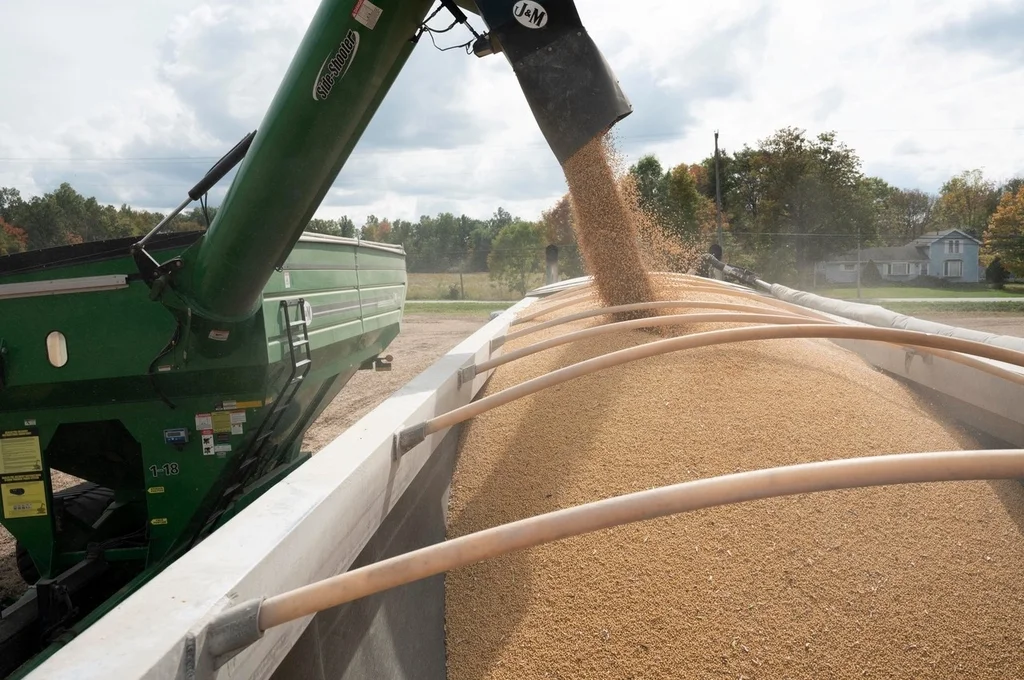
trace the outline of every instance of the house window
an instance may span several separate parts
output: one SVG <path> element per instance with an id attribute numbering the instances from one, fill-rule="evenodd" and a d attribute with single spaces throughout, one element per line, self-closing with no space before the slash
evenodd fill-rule
<path id="1" fill-rule="evenodd" d="M 897 276 L 905 276 L 909 274 L 909 263 L 903 262 L 895 262 L 890 264 L 890 275 Z"/>
<path id="2" fill-rule="evenodd" d="M 962 277 L 962 260 L 948 260 L 944 262 L 944 272 L 946 277 L 955 277 L 957 278 Z"/>
<path id="3" fill-rule="evenodd" d="M 947 254 L 958 254 L 962 253 L 962 241 L 958 239 L 947 240 L 946 244 L 947 248 L 946 249 Z"/>
<path id="4" fill-rule="evenodd" d="M 842 264 L 841 266 L 841 270 L 845 272 L 851 272 L 856 271 L 856 265 L 854 264 Z"/>

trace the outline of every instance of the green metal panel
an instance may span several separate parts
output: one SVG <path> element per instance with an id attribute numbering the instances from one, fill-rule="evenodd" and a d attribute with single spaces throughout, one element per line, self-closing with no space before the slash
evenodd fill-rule
<path id="1" fill-rule="evenodd" d="M 178 325 L 165 306 L 151 300 L 148 287 L 136 281 L 121 290 L 0 300 L 0 337 L 4 344 L 5 381 L 0 390 L 0 433 L 28 428 L 39 438 L 41 472 L 35 477 L 44 489 L 46 515 L 10 516 L 0 508 L 0 521 L 27 550 L 41 575 L 53 577 L 85 558 L 84 545 L 69 545 L 55 529 L 49 469 L 57 469 L 112 489 L 120 506 L 91 535 L 98 541 L 141 530 L 145 540 L 140 547 L 112 547 L 104 555 L 145 581 L 188 548 L 212 500 L 223 494 L 226 471 L 254 449 L 254 433 L 279 405 L 285 408 L 268 441 L 274 446 L 271 467 L 227 507 L 215 526 L 220 526 L 307 457 L 299 451 L 303 433 L 363 362 L 378 355 L 398 334 L 404 293 L 404 253 L 375 250 L 373 258 L 398 286 L 361 291 L 356 264 L 366 249 L 351 243 L 302 243 L 270 281 L 262 306 L 232 352 L 218 358 L 191 352 L 196 334 L 182 330 L 178 345 L 154 363 Z M 286 346 L 280 300 L 308 299 L 314 312 L 309 333 L 312 367 L 290 402 L 277 401 L 294 359 Z M 132 272 L 132 259 L 123 256 L 74 267 L 77 276 Z M 45 335 L 58 328 L 67 336 L 69 361 L 64 367 L 52 367 L 46 357 Z M 0 277 L 0 285 L 32 277 L 37 281 L 57 279 L 72 269 L 68 267 Z M 381 301 L 393 309 L 364 328 L 362 315 L 374 315 Z M 187 432 L 187 442 L 167 442 L 167 432 Z M 213 451 L 204 446 L 203 429 L 213 427 Z M 104 611 L 132 591 L 133 585 L 97 610 Z M 0 474 L 3 484 L 16 478 Z"/>
<path id="2" fill-rule="evenodd" d="M 23 298 L 4 301 L 0 334 L 9 348 L 6 360 L 7 388 L 0 393 L 0 408 L 18 408 L 18 387 L 32 385 L 78 382 L 134 375 L 145 371 L 148 364 L 166 342 L 174 328 L 174 321 L 161 306 L 153 304 L 148 298 L 149 290 L 143 283 L 137 282 L 121 290 Z M 52 366 L 47 358 L 46 341 L 48 334 L 55 331 L 63 333 L 67 344 L 67 364 L 60 368 Z M 124 337 L 129 321 L 132 325 L 132 344 L 125 348 Z M 92 399 L 96 396 L 86 387 L 82 393 L 83 398 Z"/>

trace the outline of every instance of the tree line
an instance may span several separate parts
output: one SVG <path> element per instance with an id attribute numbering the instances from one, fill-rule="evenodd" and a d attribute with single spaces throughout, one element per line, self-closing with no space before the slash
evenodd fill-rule
<path id="1" fill-rule="evenodd" d="M 956 227 L 983 241 L 984 265 L 993 262 L 1019 276 L 1024 276 L 1024 177 L 997 184 L 978 170 L 967 170 L 947 180 L 936 195 L 916 189 L 900 188 L 864 173 L 860 157 L 830 132 L 811 137 L 798 128 L 783 128 L 752 146 L 719 154 L 718 172 L 722 204 L 721 222 L 726 258 L 774 280 L 808 284 L 815 262 L 861 247 L 902 245 L 927 232 Z M 409 272 L 486 272 L 512 290 L 525 291 L 528 275 L 542 269 L 544 246 L 560 246 L 560 271 L 565 276 L 580 275 L 584 268 L 577 249 L 570 198 L 565 196 L 536 220 L 524 220 L 499 207 L 490 218 L 482 219 L 447 212 L 413 221 L 368 216 L 360 227 L 349 217 L 310 220 L 308 231 L 404 245 Z M 65 183 L 50 193 L 26 199 L 15 188 L 0 188 L 0 254 L 146 233 L 164 216 L 160 213 L 100 204 Z M 655 155 L 645 155 L 627 170 L 621 181 L 632 183 L 637 204 L 668 237 L 706 251 L 717 232 L 715 157 L 712 153 L 698 162 L 665 167 Z M 167 230 L 184 231 L 205 229 L 217 208 L 196 207 L 174 218 Z"/>
<path id="2" fill-rule="evenodd" d="M 831 132 L 809 138 L 803 130 L 785 127 L 753 146 L 747 145 L 733 153 L 720 151 L 718 166 L 725 254 L 732 262 L 755 270 L 774 280 L 809 283 L 815 263 L 860 247 L 903 246 L 924 233 L 957 228 L 983 241 L 983 265 L 996 260 L 1019 276 L 1024 276 L 1024 178 L 1018 177 L 998 185 L 978 170 L 968 170 L 948 179 L 937 194 L 893 186 L 882 179 L 864 174 L 860 158 Z M 715 159 L 713 153 L 699 162 L 664 168 L 654 155 L 645 156 L 629 169 L 644 209 L 658 216 L 661 226 L 681 239 L 708 243 L 716 236 Z"/>
<path id="3" fill-rule="evenodd" d="M 411 272 L 489 272 L 509 289 L 525 292 L 528 274 L 538 270 L 544 247 L 556 236 L 548 237 L 542 222 L 522 220 L 499 207 L 489 219 L 478 219 L 446 212 L 433 216 L 422 216 L 418 221 L 390 220 L 372 215 L 359 228 L 347 215 L 337 219 L 312 219 L 306 226 L 307 231 L 346 237 L 359 236 L 364 239 L 403 245 L 407 255 L 407 269 Z M 164 217 L 162 213 L 139 210 L 126 205 L 116 208 L 80 194 L 67 182 L 52 191 L 26 200 L 16 188 L 0 188 L 0 255 L 85 242 L 144 235 Z M 216 207 L 196 207 L 177 216 L 166 226 L 165 232 L 204 230 L 216 215 Z M 562 270 L 574 274 L 582 274 L 582 266 L 572 267 L 573 255 L 569 252 Z"/>

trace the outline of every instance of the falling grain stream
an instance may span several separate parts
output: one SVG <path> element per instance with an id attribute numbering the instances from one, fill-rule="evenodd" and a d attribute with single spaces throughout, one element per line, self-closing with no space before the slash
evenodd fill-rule
<path id="1" fill-rule="evenodd" d="M 450 572 L 446 577 L 446 626 L 449 680 L 560 678 L 1024 678 L 1024 549 L 1019 522 L 1024 522 L 1024 494 L 1015 482 L 912 485 L 833 492 L 729 506 L 612 529 L 542 546 Z M 744 470 L 864 455 L 978 448 L 978 443 L 904 384 L 873 369 L 857 356 L 825 340 L 777 340 L 662 355 L 589 375 L 483 414 L 464 426 L 450 501 L 449 538 L 552 510 L 657 486 Z M 608 305 L 653 299 L 736 300 L 642 273 L 633 228 L 614 204 L 614 182 L 598 146 L 590 146 L 566 165 L 583 250 L 601 296 Z M 481 397 L 573 363 L 652 340 L 644 331 L 629 330 L 534 354 L 496 369 Z M 510 342 L 505 351 L 607 321 L 591 317 Z M 676 334 L 739 326 L 719 323 L 676 328 Z M 535 321 L 539 322 L 595 306 L 585 301 Z"/>

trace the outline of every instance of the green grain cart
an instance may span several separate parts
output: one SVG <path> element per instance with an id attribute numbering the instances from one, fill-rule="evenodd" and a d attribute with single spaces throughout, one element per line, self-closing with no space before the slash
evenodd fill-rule
<path id="1" fill-rule="evenodd" d="M 323 0 L 259 130 L 248 135 L 195 186 L 181 205 L 145 237 L 73 245 L 0 257 L 0 522 L 17 540 L 18 569 L 31 587 L 0 617 L 0 676 L 23 675 L 308 459 L 301 447 L 304 432 L 357 370 L 387 368 L 390 358 L 381 355 L 398 333 L 407 290 L 403 248 L 303 232 L 423 32 L 432 0 Z M 489 32 L 477 34 L 454 1 L 440 3 L 473 36 L 468 44 L 478 56 L 505 53 L 544 134 L 560 163 L 632 110 L 569 0 L 483 0 L 458 3 L 483 17 Z M 164 233 L 165 224 L 235 167 L 239 169 L 215 218 L 204 232 Z M 84 482 L 55 493 L 51 482 L 54 469 Z"/>

